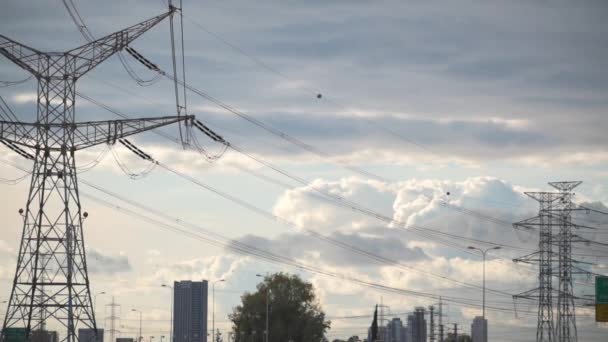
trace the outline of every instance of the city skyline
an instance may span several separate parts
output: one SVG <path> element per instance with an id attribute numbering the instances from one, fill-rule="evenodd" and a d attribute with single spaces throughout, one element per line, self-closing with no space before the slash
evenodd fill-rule
<path id="1" fill-rule="evenodd" d="M 103 146 L 78 154 L 83 209 L 85 244 L 98 325 L 105 328 L 106 306 L 114 295 L 123 308 L 124 336 L 137 334 L 139 317 L 131 309 L 141 310 L 145 336 L 168 336 L 171 295 L 162 285 L 185 279 L 196 281 L 226 279 L 215 287 L 215 326 L 226 333 L 229 328 L 228 316 L 243 292 L 256 290 L 256 275 L 283 271 L 299 275 L 312 282 L 329 317 L 334 317 L 329 337 L 367 336 L 370 318 L 341 318 L 370 315 L 369 308 L 381 301 L 400 311 L 437 304 L 425 294 L 445 296 L 450 318 L 466 329 L 482 312 L 483 259 L 466 247 L 503 246 L 488 253 L 486 264 L 489 340 L 507 342 L 506 332 L 517 329 L 523 339 L 536 334 L 535 306 L 508 297 L 534 288 L 538 281 L 535 270 L 511 261 L 538 248 L 536 235 L 510 226 L 538 213 L 538 205 L 523 192 L 549 190 L 548 181 L 584 180 L 573 199 L 576 204 L 608 212 L 608 171 L 605 61 L 607 28 L 602 15 L 608 8 L 600 2 L 577 6 L 563 2 L 550 6 L 537 3 L 451 4 L 444 7 L 387 1 L 381 6 L 359 2 L 285 4 L 273 1 L 202 4 L 184 1 L 187 83 L 228 104 L 231 111 L 190 90 L 187 111 L 231 144 L 224 155 L 222 144 L 196 129 L 196 136 L 205 151 L 185 150 L 171 141 L 180 135 L 177 127 L 159 130 L 165 137 L 149 133 L 129 140 L 159 163 L 143 160 L 125 145 Z M 143 88 L 129 77 L 117 56 L 79 80 L 76 115 L 79 121 L 117 119 L 107 108 L 119 110 L 133 117 L 176 115 L 174 83 L 162 78 Z M 6 1 L 0 14 L 1 34 L 40 50 L 65 51 L 87 42 L 60 1 Z M 0 301 L 8 301 L 23 222 L 19 210 L 25 207 L 32 164 L 4 145 L 0 146 L 0 216 L 4 222 L 0 243 Z M 134 1 L 103 6 L 93 2 L 73 1 L 86 25 L 98 38 L 168 10 L 161 2 Z M 36 113 L 36 83 L 4 57 L 0 62 L 1 97 L 21 121 L 33 121 Z M 171 70 L 169 27 L 165 22 L 134 43 L 132 47 L 165 70 Z M 573 253 L 590 264 L 584 271 L 606 274 L 605 246 L 575 247 Z M 593 211 L 576 214 L 575 219 L 601 228 L 599 233 L 585 232 L 583 237 L 608 244 L 606 215 Z M 581 341 L 595 338 L 606 329 L 593 323 L 593 310 L 583 306 L 576 308 Z M 287 141 L 234 115 L 234 110 L 295 137 Z M 592 282 L 583 276 L 574 277 L 575 293 L 581 297 L 593 294 Z M 274 260 L 243 252 L 243 244 L 281 257 Z M 138 73 L 152 79 L 156 75 L 124 52 Z M 378 289 L 377 283 L 400 291 Z"/>

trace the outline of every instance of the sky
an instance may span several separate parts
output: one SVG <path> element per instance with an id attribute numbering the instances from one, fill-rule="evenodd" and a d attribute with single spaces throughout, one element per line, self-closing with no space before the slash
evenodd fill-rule
<path id="1" fill-rule="evenodd" d="M 537 238 L 533 233 L 514 230 L 510 224 L 535 215 L 539 206 L 523 192 L 549 190 L 549 181 L 581 180 L 574 200 L 594 208 L 608 211 L 608 115 L 608 45 L 607 4 L 603 1 L 376 1 L 183 1 L 186 83 L 272 129 L 289 135 L 284 140 L 191 92 L 187 94 L 187 110 L 237 148 L 223 152 L 222 146 L 199 132 L 194 133 L 206 153 L 171 142 L 180 134 L 175 126 L 161 129 L 165 137 L 148 132 L 128 139 L 162 163 L 153 168 L 120 145 L 98 147 L 78 153 L 83 209 L 90 213 L 84 224 L 92 291 L 97 294 L 97 314 L 102 326 L 112 297 L 121 305 L 122 335 L 135 336 L 138 325 L 134 307 L 143 311 L 145 337 L 168 335 L 170 294 L 161 284 L 184 279 L 226 280 L 216 284 L 215 307 L 216 327 L 226 334 L 230 327 L 228 316 L 244 291 L 254 291 L 260 273 L 284 271 L 298 274 L 314 284 L 320 303 L 333 323 L 329 338 L 366 335 L 375 303 L 385 303 L 392 313 L 407 313 L 417 306 L 437 305 L 436 301 L 421 296 L 390 293 L 235 252 L 234 246 L 241 242 L 333 273 L 405 290 L 459 298 L 481 303 L 482 258 L 466 249 L 472 238 L 506 245 L 505 249 L 489 252 L 486 267 L 488 293 L 488 309 L 489 335 L 493 341 L 533 341 L 536 322 L 533 304 L 512 301 L 511 296 L 536 287 L 535 267 L 510 261 L 535 249 Z M 176 115 L 174 84 L 164 77 L 141 87 L 127 73 L 115 55 L 77 81 L 78 92 L 132 117 Z M 6 0 L 0 12 L 0 34 L 42 51 L 65 51 L 86 43 L 60 0 Z M 16 166 L 31 170 L 31 164 L 3 146 L 0 150 L 0 214 L 3 224 L 0 240 L 0 302 L 8 299 L 22 226 L 17 210 L 24 207 L 29 177 L 14 185 L 4 181 L 25 176 Z M 111 1 L 72 0 L 89 30 L 98 38 L 164 12 L 164 1 Z M 130 45 L 164 70 L 172 71 L 169 21 L 164 21 Z M 0 94 L 21 121 L 36 119 L 36 81 L 32 79 L 0 90 Z M 580 341 L 600 341 L 607 328 L 593 322 L 593 310 L 577 308 Z M 606 247 L 579 245 L 574 249 L 595 273 L 606 273 Z M 78 121 L 117 119 L 116 115 L 79 96 L 76 103 Z M 461 324 L 465 332 L 481 310 L 453 302 L 446 305 L 448 322 Z M 601 227 L 597 232 L 580 233 L 592 240 L 608 242 L 606 215 L 582 212 L 576 219 Z M 0 61 L 0 81 L 26 80 L 28 74 L 3 57 Z M 574 286 L 578 294 L 593 294 L 593 279 L 579 275 Z M 142 79 L 153 79 L 155 75 L 124 53 L 129 64 Z M 313 237 L 319 233 L 369 254 L 363 255 Z M 337 197 L 368 213 L 334 204 Z M 126 210 L 154 218 L 162 224 L 148 222 Z M 219 236 L 226 243 L 209 243 L 208 239 Z M 397 263 L 380 262 L 368 253 Z M 209 191 L 209 186 L 234 200 Z M 362 319 L 343 317 L 369 315 Z"/>

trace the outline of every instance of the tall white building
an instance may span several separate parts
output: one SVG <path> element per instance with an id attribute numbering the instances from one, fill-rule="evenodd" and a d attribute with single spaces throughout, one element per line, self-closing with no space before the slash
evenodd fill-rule
<path id="1" fill-rule="evenodd" d="M 479 316 L 475 317 L 472 324 L 471 325 L 471 332 L 472 342 L 487 342 L 487 319 L 483 319 L 485 318 Z"/>

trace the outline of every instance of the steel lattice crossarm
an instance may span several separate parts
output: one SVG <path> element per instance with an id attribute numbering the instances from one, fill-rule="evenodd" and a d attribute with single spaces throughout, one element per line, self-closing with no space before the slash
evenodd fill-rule
<path id="1" fill-rule="evenodd" d="M 533 253 L 513 259 L 513 262 L 518 263 L 525 263 L 530 264 L 540 262 L 540 253 L 538 252 L 533 252 Z"/>
<path id="2" fill-rule="evenodd" d="M 113 144 L 119 139 L 124 138 L 142 132 L 181 122 L 190 122 L 194 120 L 195 116 L 167 116 L 161 117 L 85 122 L 70 124 L 53 123 L 49 124 L 0 121 L 0 139 L 14 144 L 33 149 L 38 149 L 42 148 L 36 138 L 40 134 L 47 135 L 46 149 L 58 151 L 65 148 L 72 151 L 79 150 L 105 143 Z M 64 137 L 67 132 L 74 138 L 69 142 L 70 146 L 66 146 Z"/>
<path id="3" fill-rule="evenodd" d="M 125 48 L 136 39 L 151 28 L 172 14 L 176 10 L 172 6 L 169 11 L 127 28 L 113 33 L 66 52 L 42 52 L 15 41 L 3 35 L 0 35 L 0 53 L 38 78 L 43 77 L 61 79 L 65 77 L 63 66 L 69 61 L 73 64 L 73 71 L 69 74 L 73 79 L 77 79 L 117 52 Z"/>
<path id="4" fill-rule="evenodd" d="M 550 218 L 555 222 L 552 222 L 556 230 L 559 226 L 559 224 L 568 223 L 570 224 L 572 228 L 579 229 L 584 229 L 597 230 L 597 227 L 590 226 L 571 223 L 571 222 L 563 218 L 562 216 L 554 214 L 555 213 L 563 212 L 563 209 L 547 209 L 542 211 L 544 212 L 546 217 Z M 531 230 L 536 229 L 547 223 L 541 222 L 541 216 L 537 216 L 535 217 L 529 218 L 513 224 L 514 228 L 522 230 Z M 572 209 L 575 210 L 580 210 L 578 209 Z"/>
<path id="5" fill-rule="evenodd" d="M 529 218 L 516 223 L 513 223 L 513 227 L 516 229 L 525 230 L 530 230 L 535 229 L 539 226 L 541 225 L 541 219 L 540 215 L 535 217 Z"/>

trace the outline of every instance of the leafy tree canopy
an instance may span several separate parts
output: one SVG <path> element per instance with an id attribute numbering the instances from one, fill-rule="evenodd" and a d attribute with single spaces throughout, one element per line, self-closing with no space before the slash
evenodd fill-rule
<path id="1" fill-rule="evenodd" d="M 325 333 L 330 326 L 330 322 L 325 319 L 325 314 L 321 309 L 316 298 L 312 284 L 306 282 L 296 275 L 291 275 L 283 273 L 278 273 L 266 277 L 263 282 L 257 285 L 257 291 L 253 293 L 246 293 L 241 296 L 241 304 L 234 308 L 232 313 L 229 317 L 233 324 L 233 333 L 237 342 L 248 341 L 263 342 L 266 324 L 266 302 L 268 293 L 269 305 L 269 321 L 270 341 L 314 342 L 325 341 Z"/>

